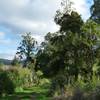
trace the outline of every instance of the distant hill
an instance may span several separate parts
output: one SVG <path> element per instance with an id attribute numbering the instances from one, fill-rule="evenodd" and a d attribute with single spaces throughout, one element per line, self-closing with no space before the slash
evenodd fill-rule
<path id="1" fill-rule="evenodd" d="M 10 65 L 12 61 L 13 60 L 3 59 L 0 58 L 0 63 L 2 63 L 6 65 Z"/>

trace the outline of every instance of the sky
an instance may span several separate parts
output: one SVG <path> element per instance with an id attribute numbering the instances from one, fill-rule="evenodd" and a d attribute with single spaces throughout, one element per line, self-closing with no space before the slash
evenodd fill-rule
<path id="1" fill-rule="evenodd" d="M 27 32 L 31 32 L 33 37 L 40 43 L 40 42 L 44 40 L 44 36 L 49 32 L 55 32 L 60 29 L 59 28 L 54 22 L 54 18 L 56 11 L 60 8 L 61 0 L 0 0 L 0 58 L 9 59 L 13 59 L 14 56 L 16 52 L 18 46 L 21 41 L 21 34 Z M 82 17 L 85 22 L 89 17 L 90 15 L 90 7 L 93 2 L 92 0 L 72 0 L 73 4 L 74 2 L 73 6 L 74 10 L 76 10 Z"/>

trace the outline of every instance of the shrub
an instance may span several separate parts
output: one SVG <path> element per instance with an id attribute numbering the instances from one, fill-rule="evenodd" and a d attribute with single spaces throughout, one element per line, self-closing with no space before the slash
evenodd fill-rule
<path id="1" fill-rule="evenodd" d="M 21 66 L 21 64 L 18 58 L 15 56 L 11 63 L 12 66 Z"/>
<path id="2" fill-rule="evenodd" d="M 45 78 L 41 78 L 43 79 L 40 79 L 40 85 L 50 85 L 50 80 Z"/>
<path id="3" fill-rule="evenodd" d="M 40 85 L 41 83 L 42 78 L 43 80 L 43 74 L 39 69 L 36 73 L 34 70 L 34 80 L 36 85 Z"/>
<path id="4" fill-rule="evenodd" d="M 6 72 L 7 71 L 0 71 L 0 95 L 4 94 L 2 93 L 8 94 L 12 94 L 14 91 L 15 87 L 12 81 L 8 76 Z"/>
<path id="5" fill-rule="evenodd" d="M 58 96 L 59 95 L 64 95 L 65 93 L 65 86 L 67 83 L 66 77 L 63 75 L 58 75 L 54 78 L 53 79 L 51 83 L 50 91 L 50 95 Z"/>
<path id="6" fill-rule="evenodd" d="M 13 68 L 11 68 L 5 71 L 7 72 L 10 79 L 12 80 L 16 87 L 27 87 L 32 85 L 33 83 L 33 78 L 32 71 L 27 68 L 15 67 Z"/>
<path id="7" fill-rule="evenodd" d="M 15 88 L 20 88 L 21 87 L 22 88 L 32 86 L 34 84 L 33 79 L 33 74 L 32 70 L 28 69 L 28 68 L 14 67 L 10 67 L 9 69 L 5 69 L 4 71 L 4 69 L 0 69 L 0 94 L 4 93 L 9 94 L 13 93 Z"/>

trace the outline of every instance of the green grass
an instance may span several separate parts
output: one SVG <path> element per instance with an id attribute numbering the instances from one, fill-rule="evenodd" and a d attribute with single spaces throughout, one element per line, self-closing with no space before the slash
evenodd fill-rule
<path id="1" fill-rule="evenodd" d="M 50 100 L 50 97 L 47 97 L 48 89 L 48 87 L 40 86 L 36 87 L 35 85 L 34 87 L 28 88 L 22 89 L 24 90 L 18 89 L 17 89 L 15 93 L 12 95 L 7 95 L 0 98 L 0 100 Z"/>

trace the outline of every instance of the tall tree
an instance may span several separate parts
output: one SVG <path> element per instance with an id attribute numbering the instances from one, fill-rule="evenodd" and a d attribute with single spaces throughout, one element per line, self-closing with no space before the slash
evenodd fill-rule
<path id="1" fill-rule="evenodd" d="M 19 59 L 15 56 L 11 63 L 13 66 L 20 66 L 20 59 Z"/>
<path id="2" fill-rule="evenodd" d="M 38 52 L 37 57 L 37 62 L 40 68 L 44 73 L 47 76 L 52 77 L 56 77 L 58 78 L 53 80 L 59 80 L 55 82 L 60 85 L 61 90 L 64 90 L 61 88 L 64 88 L 64 83 L 66 84 L 65 80 L 67 80 L 67 84 L 69 84 L 78 80 L 78 77 L 81 76 L 81 79 L 85 81 L 83 82 L 86 82 L 92 79 L 93 71 L 93 66 L 95 62 L 97 55 L 99 52 L 99 48 L 97 47 L 98 41 L 99 39 L 100 41 L 99 34 L 100 33 L 97 29 L 97 23 L 96 23 L 92 20 L 86 20 L 88 21 L 84 23 L 81 17 L 78 13 L 74 11 L 68 10 L 68 6 L 66 12 L 64 8 L 64 12 L 58 11 L 57 12 L 54 20 L 56 23 L 56 24 L 60 26 L 60 30 L 58 32 L 54 33 L 48 33 L 45 38 L 45 41 L 42 46 L 42 49 Z M 63 78 L 60 78 L 56 76 L 59 76 Z"/>
<path id="3" fill-rule="evenodd" d="M 92 75 L 92 68 L 95 61 L 95 50 L 97 49 L 94 49 L 97 44 L 97 41 L 98 33 L 96 29 L 96 23 L 90 20 L 88 20 L 85 24 L 78 13 L 74 11 L 70 11 L 72 12 L 67 12 L 61 13 L 61 12 L 56 14 L 55 19 L 56 24 L 60 25 L 60 31 L 52 34 L 48 33 L 45 39 L 45 44 L 42 50 L 38 54 L 37 61 L 40 62 L 40 67 L 48 76 L 50 73 L 50 76 L 57 74 L 66 72 L 65 75 L 66 73 L 68 77 L 76 80 L 78 79 L 78 75 L 81 74 L 82 76 L 82 77 L 86 78 L 87 75 L 89 79 L 90 79 Z"/>
<path id="4" fill-rule="evenodd" d="M 37 42 L 35 40 L 31 35 L 31 33 L 24 33 L 26 34 L 22 35 L 22 40 L 20 44 L 20 45 L 17 50 L 18 50 L 17 53 L 18 56 L 19 54 L 19 57 L 25 61 L 24 66 L 27 66 L 27 63 L 30 62 L 35 62 L 33 60 L 34 54 L 36 51 L 36 46 Z"/>
<path id="5" fill-rule="evenodd" d="M 100 24 L 100 0 L 94 0 L 94 3 L 91 7 L 91 18 L 95 21 Z"/>
<path id="6" fill-rule="evenodd" d="M 56 24 L 60 25 L 60 32 L 66 32 L 70 31 L 74 33 L 77 32 L 79 33 L 82 25 L 83 25 L 83 19 L 82 21 L 81 17 L 77 12 L 73 11 L 71 13 L 65 12 L 60 18 L 57 12 L 57 15 L 56 13 L 55 20 Z"/>

